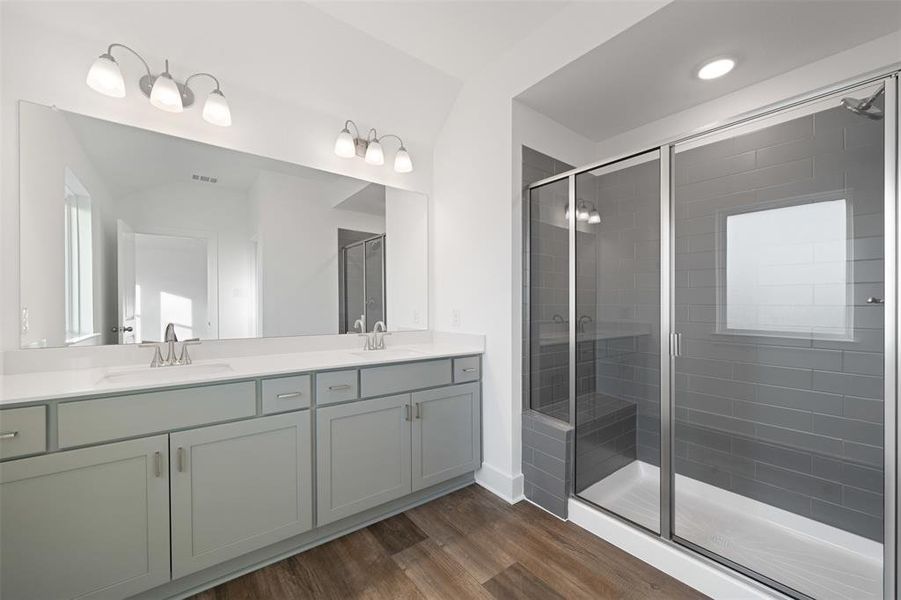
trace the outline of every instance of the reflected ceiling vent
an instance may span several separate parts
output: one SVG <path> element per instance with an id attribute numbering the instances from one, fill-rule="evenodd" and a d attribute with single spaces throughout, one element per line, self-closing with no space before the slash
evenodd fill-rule
<path id="1" fill-rule="evenodd" d="M 205 183 L 209 183 L 214 184 L 218 182 L 218 178 L 210 176 L 197 174 L 196 173 L 191 176 L 193 180 Z"/>

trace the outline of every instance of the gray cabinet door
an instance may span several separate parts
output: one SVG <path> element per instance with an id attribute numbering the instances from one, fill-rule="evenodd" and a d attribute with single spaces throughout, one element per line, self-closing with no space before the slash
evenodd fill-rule
<path id="1" fill-rule="evenodd" d="M 420 490 L 449 479 L 478 469 L 480 464 L 480 389 L 478 383 L 471 383 L 412 393 L 414 419 L 412 429 L 412 482 L 414 491 Z"/>
<path id="2" fill-rule="evenodd" d="M 411 441 L 410 432 L 411 420 L 410 394 L 389 397 L 321 408 L 317 409 L 317 450 L 318 484 L 317 525 L 321 526 L 411 493 Z"/>
<path id="3" fill-rule="evenodd" d="M 0 466 L 0 595 L 4 600 L 77 598 L 81 599 L 124 598 L 169 581 L 169 483 L 166 470 L 167 436 L 163 435 L 8 462 Z"/>
<path id="4" fill-rule="evenodd" d="M 173 579 L 183 576 L 306 531 L 312 527 L 312 511 L 310 413 L 306 410 L 296 412 L 170 434 L 172 525 L 172 563 Z"/>

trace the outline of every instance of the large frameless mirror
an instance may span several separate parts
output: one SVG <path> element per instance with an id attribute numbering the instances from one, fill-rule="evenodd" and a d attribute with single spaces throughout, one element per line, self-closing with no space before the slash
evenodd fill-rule
<path id="1" fill-rule="evenodd" d="M 20 341 L 23 348 L 96 345 L 161 341 L 170 322 L 179 338 L 224 339 L 345 333 L 371 329 L 381 320 L 392 330 L 426 329 L 428 322 L 428 202 L 424 195 L 21 101 L 20 109 Z"/>

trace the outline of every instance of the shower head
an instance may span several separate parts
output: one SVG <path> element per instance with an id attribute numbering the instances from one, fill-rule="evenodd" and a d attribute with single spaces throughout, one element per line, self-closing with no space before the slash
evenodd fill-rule
<path id="1" fill-rule="evenodd" d="M 884 85 L 869 97 L 864 99 L 858 99 L 849 97 L 842 99 L 842 105 L 849 110 L 857 114 L 873 120 L 881 120 L 883 117 L 883 112 L 879 107 L 875 105 L 876 101 L 884 92 Z"/>

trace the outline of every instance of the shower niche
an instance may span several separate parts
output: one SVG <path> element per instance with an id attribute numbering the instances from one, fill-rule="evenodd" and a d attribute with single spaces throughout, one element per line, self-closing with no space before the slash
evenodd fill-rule
<path id="1" fill-rule="evenodd" d="M 526 327 L 529 379 L 525 420 L 556 419 L 568 430 L 568 493 L 608 514 L 795 597 L 835 600 L 894 597 L 894 517 L 884 507 L 894 507 L 895 337 L 895 244 L 897 80 L 895 76 L 826 94 L 617 161 L 580 168 L 536 182 L 529 188 L 529 307 Z M 598 219 L 585 219 L 583 205 L 597 211 Z"/>

